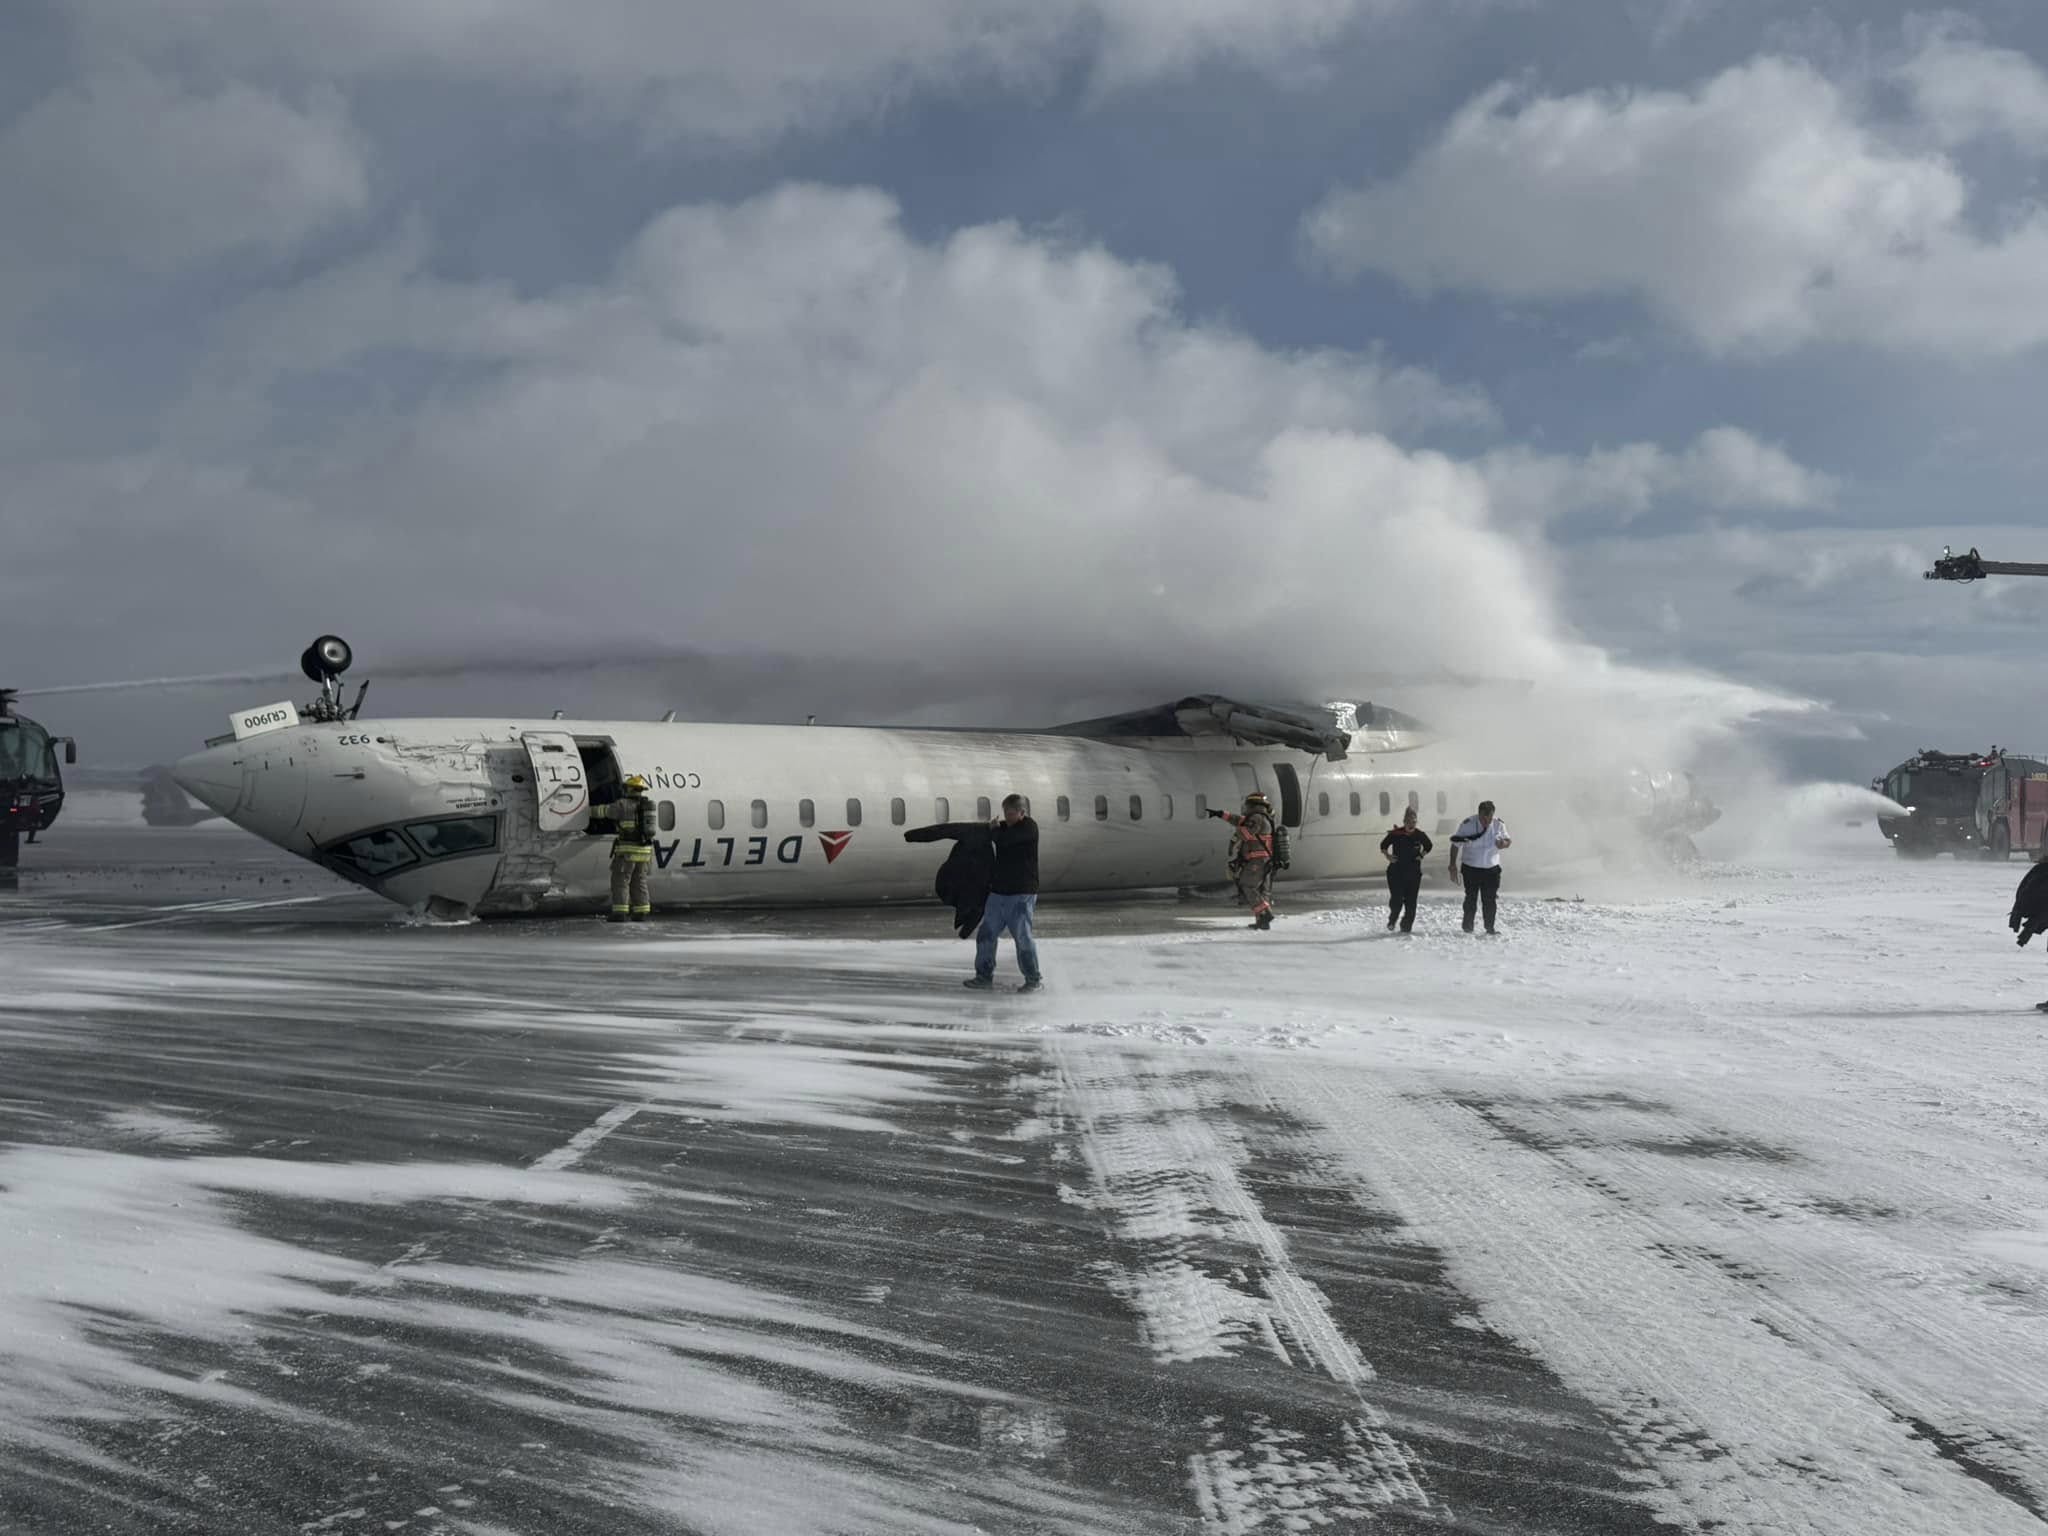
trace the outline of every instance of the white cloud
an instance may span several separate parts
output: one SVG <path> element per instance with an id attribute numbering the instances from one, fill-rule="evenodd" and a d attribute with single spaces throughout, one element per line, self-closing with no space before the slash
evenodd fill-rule
<path id="1" fill-rule="evenodd" d="M 1418 291 L 1473 290 L 1526 301 L 1634 296 L 1712 351 L 1776 352 L 1817 339 L 1997 356 L 2048 342 L 2048 212 L 2027 204 L 2002 210 L 1986 233 L 1963 173 L 1945 154 L 1895 144 L 1860 100 L 1804 63 L 1762 56 L 1687 91 L 1607 91 L 1540 97 L 1498 85 L 1471 101 L 1397 177 L 1329 195 L 1304 224 L 1314 254 L 1340 275 L 1379 271 Z M 1952 102 L 1941 120 L 1960 133 L 2015 125 L 2017 65 L 2003 58 L 1992 71 L 2006 86 L 1996 111 L 1967 122 Z M 1917 58 L 1932 81 L 1953 83 L 1962 61 L 1981 71 L 1986 59 L 1936 37 Z"/>
<path id="2" fill-rule="evenodd" d="M 1314 49 L 1362 22 L 1411 13 L 1419 8 L 1405 0 L 1093 0 L 1102 31 L 1102 49 L 1097 68 L 1098 81 L 1109 85 L 1132 84 L 1182 73 L 1209 58 L 1236 58 L 1271 71 L 1285 71 L 1313 64 Z"/>
<path id="3" fill-rule="evenodd" d="M 1522 447 L 1490 451 L 1479 462 L 1495 506 L 1510 521 L 1541 523 L 1574 513 L 1603 512 L 1627 523 L 1660 502 L 1671 501 L 1723 512 L 1810 513 L 1830 507 L 1838 488 L 1833 478 L 1803 466 L 1782 449 L 1739 429 L 1722 425 L 1705 432 L 1676 454 L 1653 444 L 1640 443 L 1573 456 L 1543 454 Z"/>
<path id="4" fill-rule="evenodd" d="M 282 255 L 316 233 L 363 211 L 369 199 L 366 153 L 336 95 L 314 91 L 303 108 L 244 84 L 191 94 L 154 75 L 130 68 L 92 75 L 37 101 L 0 136 L 0 257 L 15 270 L 172 272 L 241 250 Z"/>
<path id="5" fill-rule="evenodd" d="M 2016 50 L 1987 46 L 1950 21 L 1929 31 L 1898 73 L 1910 93 L 1917 116 L 1934 131 L 1940 142 L 1951 147 L 1999 137 L 2024 153 L 2048 157 L 2048 74 L 2030 58 Z"/>
<path id="6" fill-rule="evenodd" d="M 218 68 L 296 71 L 318 78 L 448 79 L 562 93 L 588 113 L 639 122 L 659 133 L 743 143 L 887 107 L 909 93 L 983 88 L 1042 91 L 1079 66 L 1101 91 L 1142 84 L 1221 58 L 1281 73 L 1313 64 L 1315 49 L 1351 28 L 1415 9 L 1415 0 L 872 0 L 856 5 L 824 0 L 757 0 L 741 7 L 712 0 L 594 0 L 574 7 L 549 0 L 477 0 L 458 6 L 402 0 L 310 0 L 284 7 L 261 0 L 81 0 L 74 10 L 92 48 L 166 58 L 199 52 Z"/>
<path id="7" fill-rule="evenodd" d="M 1707 430 L 1674 462 L 1671 481 L 1678 493 L 1709 506 L 1724 509 L 1749 508 L 1780 511 L 1813 511 L 1831 504 L 1838 488 L 1834 478 L 1802 466 L 1782 449 L 1741 430 L 1725 426 Z"/>

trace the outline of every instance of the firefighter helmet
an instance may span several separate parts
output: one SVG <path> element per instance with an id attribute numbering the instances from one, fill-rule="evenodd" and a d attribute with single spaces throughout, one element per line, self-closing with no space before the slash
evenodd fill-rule
<path id="1" fill-rule="evenodd" d="M 1269 799 L 1263 792 L 1253 791 L 1245 796 L 1245 804 L 1263 810 L 1270 811 L 1271 803 Z"/>
<path id="2" fill-rule="evenodd" d="M 624 781 L 623 787 L 626 791 L 634 793 L 644 793 L 648 788 L 648 782 L 643 776 L 636 773 L 628 776 Z"/>

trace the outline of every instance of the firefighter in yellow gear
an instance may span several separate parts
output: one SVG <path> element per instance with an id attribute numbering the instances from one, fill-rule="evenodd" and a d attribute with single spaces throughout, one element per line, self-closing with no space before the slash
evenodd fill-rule
<path id="1" fill-rule="evenodd" d="M 1253 926 L 1261 930 L 1270 928 L 1273 916 L 1270 897 L 1274 866 L 1276 826 L 1270 801 L 1262 792 L 1247 794 L 1241 815 L 1212 809 L 1209 816 L 1227 821 L 1234 827 L 1228 867 L 1240 895 L 1253 912 Z"/>
<path id="2" fill-rule="evenodd" d="M 592 807 L 592 818 L 611 822 L 615 831 L 610 857 L 610 922 L 645 921 L 651 914 L 650 879 L 656 832 L 655 806 L 647 794 L 648 782 L 636 773 L 625 778 L 619 800 Z"/>

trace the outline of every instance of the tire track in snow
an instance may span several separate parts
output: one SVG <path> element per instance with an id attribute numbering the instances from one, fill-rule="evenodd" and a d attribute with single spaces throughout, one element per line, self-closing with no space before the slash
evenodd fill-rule
<path id="1" fill-rule="evenodd" d="M 1341 1388 L 1354 1407 L 1314 1440 L 1263 1415 L 1210 1417 L 1205 1448 L 1188 1458 L 1188 1479 L 1206 1531 L 1237 1536 L 1267 1529 L 1311 1530 L 1397 1508 L 1448 1521 L 1449 1513 L 1426 1489 L 1422 1461 L 1391 1433 L 1386 1416 L 1363 1395 L 1374 1369 L 1338 1325 L 1322 1292 L 1295 1267 L 1282 1234 L 1266 1217 L 1242 1179 L 1248 1149 L 1219 1125 L 1221 1103 L 1170 1071 L 1153 1052 L 1059 1044 L 1054 1046 L 1055 1087 L 1044 1117 L 1076 1136 L 1092 1187 L 1079 1198 L 1107 1216 L 1114 1236 L 1140 1255 L 1132 1269 L 1111 1274 L 1111 1284 L 1129 1303 L 1156 1358 L 1173 1364 L 1232 1354 L 1252 1338 L 1289 1366 L 1312 1369 Z M 1254 1261 L 1212 1274 L 1218 1248 L 1248 1248 Z"/>
<path id="2" fill-rule="evenodd" d="M 1970 1532 L 1972 1536 L 2041 1536 L 2042 1522 L 1956 1463 L 1860 1386 L 1841 1362 L 1815 1353 L 1759 1324 L 1747 1285 L 1720 1267 L 1673 1264 L 1667 1250 L 1685 1240 L 1654 1212 L 1620 1203 L 1537 1148 L 1504 1139 L 1476 1112 L 1434 1092 L 1407 1098 L 1367 1071 L 1312 1076 L 1284 1061 L 1260 1073 L 1282 1110 L 1320 1129 L 1320 1139 L 1361 1182 L 1443 1250 L 1490 1326 L 1534 1349 L 1575 1389 L 1602 1406 L 1663 1478 L 1662 1514 L 1683 1526 L 1855 1536 L 1868 1532 Z"/>
<path id="3" fill-rule="evenodd" d="M 1731 1282 L 1763 1326 L 1857 1380 L 1876 1402 L 1955 1462 L 2037 1516 L 2048 1521 L 2048 1334 L 2039 1315 L 2000 1308 L 1982 1288 L 1981 1271 L 1946 1253 L 1913 1249 L 1868 1222 L 1823 1214 L 1803 1198 L 1800 1164 L 1779 1167 L 1742 1155 L 1757 1148 L 1683 1115 L 1621 1105 L 1605 1116 L 1597 1139 L 1542 1100 L 1493 1101 L 1486 1118 L 1506 1115 L 1573 1175 L 1624 1207 L 1638 1204 L 1631 1190 L 1657 1190 L 1671 1234 L 1651 1249 L 1708 1289 Z M 1656 1148 L 1726 1146 L 1734 1155 L 1676 1156 Z M 1829 1144 L 1840 1138 L 1831 1127 L 1807 1122 L 1800 1134 Z"/>

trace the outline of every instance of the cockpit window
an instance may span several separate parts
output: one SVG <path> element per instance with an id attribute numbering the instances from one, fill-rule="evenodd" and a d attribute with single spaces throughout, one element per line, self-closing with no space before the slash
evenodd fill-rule
<path id="1" fill-rule="evenodd" d="M 0 722 L 0 779 L 54 778 L 56 774 L 55 754 L 48 733 L 33 722 L 16 718 Z"/>
<path id="2" fill-rule="evenodd" d="M 432 859 L 493 849 L 497 841 L 497 819 L 491 815 L 408 824 L 405 830 L 426 858 Z"/>
<path id="3" fill-rule="evenodd" d="M 417 862 L 418 856 L 396 829 L 387 828 L 346 839 L 323 850 L 328 857 L 351 868 L 366 878 L 377 878 Z"/>

